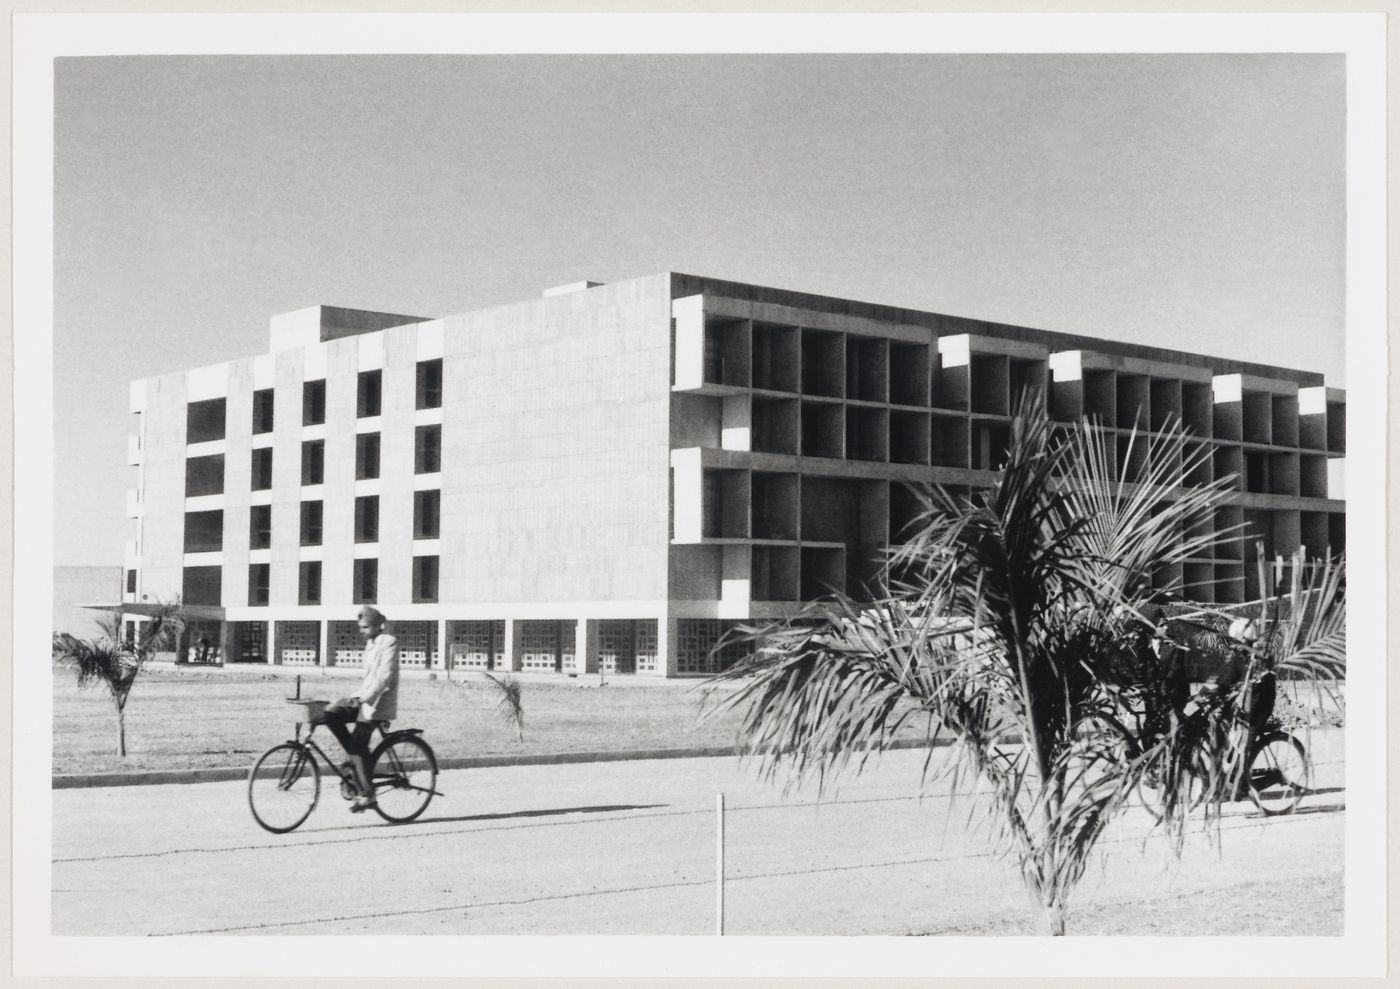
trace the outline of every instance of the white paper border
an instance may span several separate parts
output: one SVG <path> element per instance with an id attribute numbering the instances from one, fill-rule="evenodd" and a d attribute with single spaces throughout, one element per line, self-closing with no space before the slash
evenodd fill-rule
<path id="1" fill-rule="evenodd" d="M 1350 674 L 1347 738 L 1364 740 L 1347 754 L 1346 934 L 1339 938 L 1222 938 L 1167 942 L 1149 938 L 1095 938 L 1092 952 L 1070 939 L 904 938 L 389 937 L 359 940 L 352 954 L 345 938 L 61 938 L 50 936 L 50 690 L 46 623 L 23 618 L 52 614 L 52 587 L 43 579 L 15 580 L 15 674 L 14 807 L 14 972 L 19 975 L 351 975 L 399 978 L 412 975 L 535 976 L 1124 976 L 1364 976 L 1384 973 L 1385 954 L 1385 761 L 1385 718 L 1386 592 L 1384 558 L 1384 499 L 1386 402 L 1385 273 L 1385 16 L 1378 14 L 885 14 L 621 14 L 227 15 L 207 14 L 16 15 L 14 19 L 14 227 L 16 465 L 16 574 L 48 574 L 52 563 L 52 196 L 53 58 L 60 55 L 285 53 L 968 52 L 1344 52 L 1347 56 L 1347 332 L 1350 651 L 1359 661 Z"/>

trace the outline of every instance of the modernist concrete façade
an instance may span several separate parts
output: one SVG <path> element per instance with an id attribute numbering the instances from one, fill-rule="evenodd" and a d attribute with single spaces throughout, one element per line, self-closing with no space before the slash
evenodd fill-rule
<path id="1" fill-rule="evenodd" d="M 1012 397 L 1027 385 L 1046 389 L 1056 418 L 1098 417 L 1123 457 L 1135 421 L 1155 430 L 1178 418 L 1213 455 L 1184 485 L 1233 474 L 1236 489 L 1216 525 L 1248 523 L 1271 560 L 1303 545 L 1316 555 L 1343 549 L 1346 504 L 1329 495 L 1329 460 L 1345 455 L 1345 396 L 1311 373 L 666 272 L 618 284 L 565 286 L 536 300 L 439 319 L 317 307 L 271 318 L 268 354 L 133 382 L 130 409 L 140 417 L 128 453 L 139 479 L 127 502 L 137 535 L 128 545 L 124 602 L 180 595 L 199 617 L 181 650 L 189 657 L 292 665 L 359 664 L 355 604 L 372 601 L 389 615 L 407 666 L 635 673 L 668 676 L 708 672 L 712 644 L 734 620 L 786 613 L 835 586 L 855 593 L 875 572 L 881 551 L 913 517 L 917 504 L 905 482 L 985 486 L 1008 435 Z M 1234 603 L 1259 595 L 1252 538 L 1159 577 L 1191 600 Z"/>

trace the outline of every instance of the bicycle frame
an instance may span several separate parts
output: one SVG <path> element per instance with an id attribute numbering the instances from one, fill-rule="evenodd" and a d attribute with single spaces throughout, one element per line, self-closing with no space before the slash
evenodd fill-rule
<path id="1" fill-rule="evenodd" d="M 349 782 L 358 792 L 359 786 L 353 772 L 345 768 L 344 764 L 335 762 L 312 738 L 318 725 L 310 725 L 303 739 L 302 734 L 303 725 L 298 723 L 293 741 L 315 752 L 342 782 Z M 377 791 L 389 785 L 383 777 L 372 772 L 376 767 L 367 765 L 365 771 L 373 776 L 369 781 L 371 791 Z M 397 733 L 384 731 L 382 726 L 377 725 L 374 730 L 378 732 L 381 744 Z M 430 793 L 436 796 L 443 796 L 442 792 L 432 788 L 408 786 L 407 789 Z M 401 776 L 403 772 L 396 767 L 394 776 Z M 369 754 L 364 757 L 368 764 Z"/>

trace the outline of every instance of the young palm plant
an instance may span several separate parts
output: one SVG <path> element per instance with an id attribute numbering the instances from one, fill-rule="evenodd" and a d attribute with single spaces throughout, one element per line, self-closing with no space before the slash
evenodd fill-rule
<path id="1" fill-rule="evenodd" d="M 116 751 L 119 756 L 126 757 L 125 708 L 131 691 L 143 667 L 156 652 L 171 648 L 183 625 L 178 602 L 158 602 L 154 612 L 143 625 L 136 640 L 128 645 L 122 635 L 122 621 L 120 612 L 109 613 L 96 622 L 101 634 L 97 639 L 83 640 L 64 632 L 53 635 L 52 650 L 54 659 L 75 672 L 79 687 L 101 685 L 107 688 L 116 716 Z"/>
<path id="2" fill-rule="evenodd" d="M 925 510 L 908 541 L 894 550 L 873 604 L 841 598 L 814 603 L 790 621 L 742 630 L 755 648 L 752 656 L 716 678 L 738 684 L 717 709 L 745 708 L 740 737 L 765 774 L 796 784 L 813 777 L 824 786 L 845 769 L 859 768 L 906 724 L 922 724 L 931 741 L 950 740 L 949 757 L 935 764 L 931 745 L 924 776 L 949 775 L 955 793 L 978 782 L 991 791 L 988 818 L 996 845 L 1013 855 L 1046 934 L 1064 934 L 1069 896 L 1084 872 L 1098 839 L 1153 765 L 1154 752 L 1127 757 L 1123 738 L 1087 730 L 1132 675 L 1123 661 L 1126 615 L 1141 615 L 1163 595 L 1153 574 L 1202 554 L 1232 535 L 1214 532 L 1213 514 L 1229 484 L 1227 479 L 1196 487 L 1180 487 L 1180 478 L 1209 453 L 1177 429 L 1131 437 L 1121 472 L 1113 469 L 1105 434 L 1090 422 L 1052 424 L 1034 393 L 1018 403 L 1005 463 L 991 486 L 961 501 L 936 488 L 925 493 Z M 1173 809 L 1187 805 L 1170 790 L 1188 781 L 1169 777 L 1162 782 Z M 1162 821 L 1169 833 L 1185 827 L 1180 809 Z"/>

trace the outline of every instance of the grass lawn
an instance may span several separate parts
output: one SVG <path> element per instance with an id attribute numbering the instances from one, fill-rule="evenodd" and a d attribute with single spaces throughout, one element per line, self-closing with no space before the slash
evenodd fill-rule
<path id="1" fill-rule="evenodd" d="M 521 680 L 525 722 L 523 743 L 497 711 L 498 690 L 478 674 L 461 680 L 403 678 L 399 688 L 400 727 L 421 727 L 440 757 L 498 754 L 634 750 L 734 745 L 739 718 L 734 714 L 698 725 L 705 695 L 690 682 L 597 686 L 595 680 Z M 101 686 L 78 690 L 71 671 L 56 669 L 53 681 L 54 773 L 243 766 L 274 742 L 290 737 L 297 709 L 283 701 L 295 692 L 293 678 L 253 672 L 147 671 L 136 681 L 126 708 L 127 758 L 115 756 L 116 720 L 109 696 Z M 358 680 L 309 672 L 302 679 L 302 696 L 334 699 L 352 692 Z"/>

